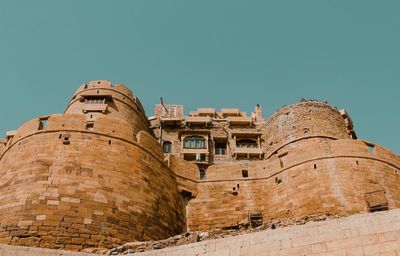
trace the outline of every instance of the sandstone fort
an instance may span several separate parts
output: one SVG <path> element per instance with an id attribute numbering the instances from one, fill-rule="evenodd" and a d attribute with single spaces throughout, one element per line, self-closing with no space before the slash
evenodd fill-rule
<path id="1" fill-rule="evenodd" d="M 337 241 L 367 236 L 352 245 L 337 244 L 329 247 L 330 239 L 305 242 L 300 246 L 310 246 L 307 252 L 292 251 L 283 255 L 369 255 L 364 246 L 371 246 L 366 241 L 375 241 L 372 248 L 390 248 L 384 244 L 393 240 L 393 250 L 381 251 L 400 255 L 400 212 L 395 209 L 400 207 L 400 157 L 388 149 L 369 141 L 358 138 L 348 111 L 314 100 L 305 100 L 283 107 L 268 117 L 264 117 L 262 106 L 256 104 L 254 112 L 248 114 L 235 108 L 200 108 L 185 115 L 183 105 L 158 104 L 152 116 L 146 115 L 138 98 L 125 85 L 102 81 L 93 81 L 79 87 L 67 105 L 64 113 L 37 117 L 27 122 L 14 131 L 9 131 L 0 142 L 0 242 L 6 248 L 44 248 L 77 251 L 93 248 L 111 249 L 128 242 L 160 240 L 188 232 L 205 231 L 217 229 L 227 230 L 245 226 L 256 228 L 270 221 L 280 221 L 318 215 L 359 216 L 359 219 L 337 219 L 337 231 L 333 224 L 325 229 L 333 234 L 342 232 L 340 224 L 355 232 L 343 233 L 346 238 L 336 237 Z M 296 240 L 292 236 L 290 245 L 280 241 L 278 249 L 269 239 L 269 246 L 253 251 L 256 242 L 243 243 L 236 239 L 230 246 L 241 245 L 237 254 L 228 247 L 228 254 L 214 245 L 214 250 L 193 255 L 252 255 L 275 248 L 276 253 L 259 255 L 280 255 L 285 249 L 296 250 Z M 347 254 L 317 254 L 329 251 L 342 250 Z M 348 254 L 350 249 L 360 247 L 361 254 Z M 268 231 L 271 238 L 283 230 L 277 229 Z M 299 226 L 290 231 L 281 237 L 300 232 Z M 362 233 L 363 220 L 369 228 L 369 233 Z M 164 255 L 192 255 L 188 251 L 180 254 L 176 252 Z M 301 237 L 307 236 L 317 238 L 324 235 L 313 236 L 302 233 Z M 322 244 L 316 251 L 314 244 Z"/>

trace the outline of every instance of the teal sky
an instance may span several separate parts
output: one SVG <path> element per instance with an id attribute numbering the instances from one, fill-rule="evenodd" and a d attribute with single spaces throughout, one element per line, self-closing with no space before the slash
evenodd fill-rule
<path id="1" fill-rule="evenodd" d="M 17 128 L 26 121 L 40 115 L 62 112 L 73 92 L 81 84 L 91 80 L 104 79 L 123 83 L 130 87 L 141 100 L 149 116 L 153 113 L 153 105 L 159 102 L 160 95 L 168 103 L 185 104 L 185 113 L 200 107 L 238 107 L 250 113 L 258 102 L 264 107 L 266 117 L 283 105 L 298 102 L 301 97 L 325 100 L 339 108 L 346 108 L 353 119 L 358 137 L 367 139 L 399 153 L 400 149 L 399 133 L 400 129 L 399 107 L 400 81 L 400 1 L 340 0 L 331 1 L 317 0 L 270 1 L 200 0 L 156 0 L 108 1 L 0 0 L 0 93 L 1 97 L 0 118 L 0 134 Z"/>

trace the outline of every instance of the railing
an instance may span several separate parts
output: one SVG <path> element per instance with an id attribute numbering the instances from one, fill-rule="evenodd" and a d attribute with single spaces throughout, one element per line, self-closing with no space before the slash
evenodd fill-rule
<path id="1" fill-rule="evenodd" d="M 194 148 L 183 148 L 181 151 L 181 153 L 186 154 L 208 154 L 209 152 L 210 151 L 206 148 L 202 149 Z"/>

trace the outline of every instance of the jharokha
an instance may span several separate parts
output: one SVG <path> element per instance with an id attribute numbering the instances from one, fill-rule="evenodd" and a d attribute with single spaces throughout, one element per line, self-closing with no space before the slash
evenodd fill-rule
<path id="1" fill-rule="evenodd" d="M 260 105 L 249 116 L 235 108 L 224 108 L 218 111 L 213 108 L 201 108 L 184 116 L 183 105 L 156 104 L 154 116 L 147 117 L 138 98 L 125 86 L 104 81 L 93 81 L 79 87 L 68 104 L 64 113 L 38 117 L 23 124 L 18 130 L 7 132 L 6 137 L 0 141 L 0 243 L 72 250 L 81 250 L 87 248 L 111 248 L 127 242 L 164 239 L 187 231 L 199 231 L 217 228 L 228 228 L 244 224 L 255 226 L 272 219 L 277 220 L 319 214 L 335 214 L 344 215 L 385 210 L 400 207 L 400 157 L 387 149 L 368 141 L 357 139 L 350 116 L 345 110 L 338 110 L 324 102 L 305 100 L 281 108 L 265 120 Z"/>

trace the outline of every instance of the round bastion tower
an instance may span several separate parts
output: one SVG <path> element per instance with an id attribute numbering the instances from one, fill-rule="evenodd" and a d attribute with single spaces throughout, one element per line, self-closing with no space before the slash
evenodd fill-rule
<path id="1" fill-rule="evenodd" d="M 273 154 L 287 151 L 305 143 L 341 139 L 350 139 L 345 121 L 338 110 L 324 102 L 314 101 L 310 101 L 303 101 L 299 103 L 283 107 L 274 113 L 266 122 L 266 136 L 267 140 L 266 147 L 266 158 L 269 158 Z"/>
<path id="2" fill-rule="evenodd" d="M 9 140 L 6 148 L 0 157 L 0 242 L 9 244 L 80 250 L 90 247 L 99 247 L 110 248 L 128 241 L 161 239 L 181 233 L 185 226 L 184 204 L 175 179 L 175 175 L 165 163 L 162 149 L 150 133 L 146 116 L 140 102 L 129 89 L 120 84 L 113 85 L 107 81 L 93 81 L 81 86 L 70 101 L 64 113 L 36 118 L 22 125 Z"/>

